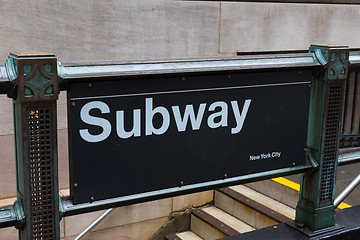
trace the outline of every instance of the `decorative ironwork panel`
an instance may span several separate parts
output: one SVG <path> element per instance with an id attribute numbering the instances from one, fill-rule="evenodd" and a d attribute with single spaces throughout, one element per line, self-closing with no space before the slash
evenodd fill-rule
<path id="1" fill-rule="evenodd" d="M 51 109 L 49 108 L 40 109 L 34 108 L 35 109 L 29 108 L 28 113 L 29 152 L 30 170 L 31 194 L 31 199 L 32 217 L 31 215 L 33 240 L 54 239 L 53 229 L 55 229 L 54 225 L 55 221 L 53 212 L 55 208 L 53 198 L 52 196 L 54 191 L 52 181 L 54 174 L 52 165 L 51 118 Z"/>
<path id="2" fill-rule="evenodd" d="M 58 86 L 57 65 L 57 60 L 53 54 L 48 54 L 34 53 L 33 55 L 16 53 L 11 53 L 6 63 L 7 69 L 10 78 L 18 88 L 17 99 L 22 102 L 27 102 L 51 100 L 57 100 L 59 90 Z"/>
<path id="3" fill-rule="evenodd" d="M 334 84 L 329 86 L 329 90 L 328 105 L 326 121 L 325 133 L 324 144 L 324 151 L 321 181 L 320 192 L 320 203 L 331 202 L 334 186 L 335 163 L 337 154 L 337 142 L 339 130 L 339 123 L 342 85 L 340 84 Z"/>

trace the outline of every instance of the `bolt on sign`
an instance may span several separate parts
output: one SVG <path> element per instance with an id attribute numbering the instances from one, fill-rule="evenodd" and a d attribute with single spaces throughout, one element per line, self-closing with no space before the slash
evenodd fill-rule
<path id="1" fill-rule="evenodd" d="M 125 196 L 139 196 L 161 190 L 174 189 L 209 184 L 251 174 L 305 165 L 305 151 L 310 93 L 310 73 L 305 71 L 302 75 L 297 71 L 272 71 L 251 73 L 205 73 L 182 76 L 176 75 L 138 76 L 128 78 L 97 78 L 72 80 L 68 91 L 71 193 L 74 204 Z"/>

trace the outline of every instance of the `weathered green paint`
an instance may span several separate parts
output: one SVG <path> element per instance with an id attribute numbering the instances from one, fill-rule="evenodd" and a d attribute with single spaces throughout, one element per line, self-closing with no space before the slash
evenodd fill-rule
<path id="1" fill-rule="evenodd" d="M 311 99 L 310 103 L 307 145 L 307 157 L 313 162 L 317 163 L 318 167 L 303 174 L 301 182 L 300 198 L 296 210 L 296 223 L 300 226 L 304 225 L 313 230 L 317 230 L 333 226 L 335 225 L 335 208 L 333 204 L 335 191 L 335 180 L 337 164 L 339 139 L 340 133 L 340 125 L 342 110 L 342 106 L 344 95 L 344 84 L 347 77 L 349 53 L 349 49 L 345 47 L 317 46 L 310 46 L 310 52 L 314 52 L 319 61 L 323 66 L 314 71 L 314 78 L 312 82 Z"/>
<path id="2" fill-rule="evenodd" d="M 6 66 L 8 74 L 16 90 L 13 102 L 16 161 L 17 191 L 17 200 L 12 208 L 16 218 L 15 226 L 19 229 L 19 236 L 21 240 L 56 239 L 60 239 L 59 220 L 60 222 L 58 190 L 57 135 L 56 112 L 56 102 L 58 98 L 58 78 L 56 68 L 57 60 L 53 54 L 31 53 L 24 54 L 10 54 Z"/>
<path id="3" fill-rule="evenodd" d="M 14 226 L 18 229 L 22 229 L 25 219 L 24 212 L 22 206 L 22 204 L 18 201 L 14 201 L 16 202 L 12 205 L 6 206 L 0 208 L 0 228 Z"/>
<path id="4" fill-rule="evenodd" d="M 22 229 L 25 223 L 25 216 L 23 207 L 20 201 L 18 200 L 13 204 L 16 217 L 16 221 L 15 226 L 17 229 Z"/>

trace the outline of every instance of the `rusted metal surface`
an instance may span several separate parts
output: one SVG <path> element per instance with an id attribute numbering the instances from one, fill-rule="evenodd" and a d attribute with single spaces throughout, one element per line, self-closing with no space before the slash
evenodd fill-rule
<path id="1" fill-rule="evenodd" d="M 233 236 L 241 233 L 239 233 L 239 232 L 234 229 L 223 222 L 212 216 L 204 211 L 200 209 L 198 209 L 192 212 L 192 214 L 196 217 L 207 223 L 218 230 L 224 234 L 228 236 Z"/>
<path id="2" fill-rule="evenodd" d="M 223 188 L 216 190 L 241 203 L 249 207 L 278 222 L 287 222 L 293 220 L 286 216 L 258 202 L 253 200 L 254 199 L 249 198 L 242 194 L 230 188 Z"/>
<path id="3" fill-rule="evenodd" d="M 25 226 L 19 230 L 19 236 L 23 239 L 39 240 L 44 239 L 60 239 L 59 220 L 59 197 L 57 165 L 57 117 L 56 101 L 58 98 L 58 77 L 56 69 L 57 59 L 51 54 L 37 54 L 31 53 L 19 54 L 15 53 L 10 55 L 7 61 L 7 71 L 15 87 L 17 94 L 13 96 L 16 151 L 17 179 L 17 191 L 18 201 L 22 203 L 25 217 Z"/>

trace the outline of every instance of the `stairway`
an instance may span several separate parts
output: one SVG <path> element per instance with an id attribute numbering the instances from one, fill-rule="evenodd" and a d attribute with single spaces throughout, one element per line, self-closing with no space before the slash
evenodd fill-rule
<path id="1" fill-rule="evenodd" d="M 289 221 L 295 219 L 295 208 L 298 197 L 297 191 L 271 180 L 268 180 L 254 183 L 229 187 L 216 190 L 214 196 L 214 202 L 212 205 L 192 210 L 191 214 L 190 229 L 184 232 L 169 234 L 164 238 L 168 240 L 206 240 L 219 239 L 243 233 L 270 226 L 283 222 Z"/>

